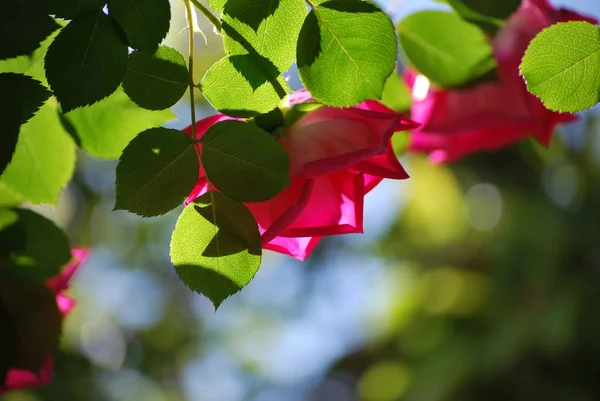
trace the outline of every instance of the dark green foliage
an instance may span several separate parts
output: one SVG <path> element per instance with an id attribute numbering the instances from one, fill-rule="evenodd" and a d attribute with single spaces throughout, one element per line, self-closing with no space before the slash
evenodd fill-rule
<path id="1" fill-rule="evenodd" d="M 184 57 L 174 49 L 166 46 L 162 46 L 153 54 L 136 51 L 130 54 L 126 73 L 123 82 L 123 89 L 132 100 L 141 107 L 152 110 L 160 110 L 168 108 L 177 102 L 184 94 L 189 84 L 189 76 Z"/>
<path id="2" fill-rule="evenodd" d="M 59 273 L 64 265 L 71 259 L 71 255 L 68 238 L 52 221 L 32 211 L 25 209 L 0 209 L 0 274 L 16 279 L 41 282 Z"/>
<path id="3" fill-rule="evenodd" d="M 6 59 L 18 56 L 31 54 L 38 47 L 40 43 L 54 31 L 60 27 L 51 17 L 47 15 L 42 7 L 33 2 L 26 2 L 19 0 L 3 0 L 0 4 L 0 60 Z"/>
<path id="4" fill-rule="evenodd" d="M 126 35 L 130 47 L 146 52 L 153 53 L 158 47 L 160 43 L 165 37 L 169 29 L 171 16 L 169 0 L 110 0 L 108 4 L 109 11 L 109 15 L 115 19 L 123 29 Z"/>
<path id="5" fill-rule="evenodd" d="M 101 10 L 106 3 L 106 0 L 39 0 L 45 6 L 48 13 L 54 15 L 59 18 L 72 19 L 87 12 L 97 12 Z"/>
<path id="6" fill-rule="evenodd" d="M 0 119 L 2 126 L 0 130 L 0 175 L 11 160 L 17 144 L 20 126 L 30 119 L 50 96 L 51 92 L 44 87 L 40 82 L 26 75 L 9 73 L 2 73 L 0 76 Z"/>
<path id="7" fill-rule="evenodd" d="M 153 128 L 144 131 L 134 138 L 124 150 L 117 167 L 116 178 L 116 186 L 117 192 L 115 206 L 115 210 L 122 209 L 147 217 L 163 214 L 182 204 L 193 188 L 198 178 L 199 163 L 192 139 L 181 131 L 163 128 Z"/>
<path id="8" fill-rule="evenodd" d="M 101 11 L 96 11 L 85 14 L 71 21 L 59 34 L 50 46 L 45 58 L 45 64 L 46 76 L 52 90 L 59 101 L 65 113 L 79 107 L 93 104 L 114 92 L 121 82 L 127 68 L 127 46 L 113 20 Z"/>
<path id="9" fill-rule="evenodd" d="M 255 202 L 264 201 L 274 197 L 290 184 L 289 173 L 289 159 L 286 151 L 269 133 L 254 125 L 236 121 L 222 121 L 210 127 L 201 139 L 203 165 L 209 179 L 221 192 L 234 199 L 246 202 Z"/>
<path id="10" fill-rule="evenodd" d="M 521 4 L 523 0 L 505 0 L 501 1 L 493 0 L 450 0 L 450 2 L 454 7 L 454 3 L 460 3 L 472 10 L 483 15 L 493 18 L 504 19 L 508 18 Z"/>

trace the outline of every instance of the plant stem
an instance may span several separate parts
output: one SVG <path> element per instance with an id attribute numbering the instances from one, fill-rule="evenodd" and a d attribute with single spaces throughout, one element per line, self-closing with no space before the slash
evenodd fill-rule
<path id="1" fill-rule="evenodd" d="M 189 54 L 188 58 L 189 80 L 190 102 L 191 124 L 192 136 L 195 142 L 199 142 L 199 138 L 197 137 L 195 107 L 194 90 L 195 86 L 194 81 L 193 65 L 194 57 L 194 35 L 192 14 L 193 10 L 190 2 L 195 0 L 183 0 L 186 8 L 189 37 Z M 215 223 L 216 225 L 216 213 L 214 209 L 214 197 L 208 175 L 205 169 L 202 168 L 205 174 L 208 192 L 210 193 L 211 201 L 213 205 L 212 210 Z M 197 153 L 200 166 L 203 164 L 201 155 L 195 146 Z"/>
<path id="2" fill-rule="evenodd" d="M 195 141 L 198 141 L 196 129 L 194 90 L 193 64 L 194 46 L 194 35 L 192 14 L 193 10 L 190 1 L 198 6 L 195 0 L 183 0 L 187 11 L 187 19 L 189 35 L 189 60 L 188 64 L 189 72 L 189 81 L 190 99 L 192 136 Z M 205 174 L 207 188 L 211 201 L 211 209 L 214 225 L 214 236 L 218 250 L 220 249 L 218 236 L 217 221 L 215 202 L 215 198 L 207 172 L 203 167 L 202 155 L 198 151 L 198 149 L 195 144 L 194 147 L 197 152 L 198 160 Z M 214 19 L 215 17 L 206 10 Z M 220 22 L 218 26 L 220 27 Z"/>
<path id="3" fill-rule="evenodd" d="M 222 28 L 222 26 L 219 19 L 207 8 L 197 0 L 189 0 L 190 1 L 191 1 L 196 8 L 202 12 L 202 13 L 217 30 L 219 32 L 221 32 Z M 185 1 L 188 3 L 188 0 Z"/>
<path id="4" fill-rule="evenodd" d="M 196 124 L 195 108 L 194 89 L 195 86 L 194 81 L 193 73 L 194 49 L 194 35 L 192 14 L 193 10 L 190 3 L 190 0 L 184 0 L 185 8 L 186 6 L 189 37 L 188 62 L 189 78 L 190 105 L 191 113 L 191 118 L 192 136 L 194 140 L 197 140 L 195 123 Z"/>

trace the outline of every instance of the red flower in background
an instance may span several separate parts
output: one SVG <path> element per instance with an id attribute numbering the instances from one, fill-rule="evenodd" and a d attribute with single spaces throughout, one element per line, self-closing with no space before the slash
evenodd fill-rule
<path id="1" fill-rule="evenodd" d="M 72 259 L 64 268 L 60 274 L 51 278 L 46 281 L 46 285 L 56 296 L 56 301 L 58 307 L 64 318 L 75 305 L 75 301 L 63 294 L 63 291 L 67 290 L 69 282 L 75 272 L 83 261 L 87 258 L 88 250 L 81 248 L 71 248 Z M 41 368 L 38 372 L 32 372 L 27 370 L 14 368 L 10 369 L 8 373 L 4 388 L 0 387 L 0 394 L 6 391 L 29 388 L 44 385 L 49 385 L 52 380 L 54 365 L 52 357 L 50 355 L 46 360 Z"/>
<path id="2" fill-rule="evenodd" d="M 286 130 L 280 142 L 287 151 L 290 159 L 290 176 L 292 184 L 270 201 L 246 204 L 258 223 L 263 242 L 263 248 L 286 254 L 301 260 L 307 257 L 322 236 L 351 233 L 361 233 L 363 229 L 363 197 L 385 178 L 404 179 L 409 177 L 396 158 L 390 143 L 393 132 L 417 127 L 415 123 L 375 101 L 366 101 L 357 106 L 348 108 L 321 107 L 304 115 Z M 201 137 L 211 125 L 228 118 L 222 115 L 217 115 L 196 122 L 197 137 Z M 201 170 L 199 180 L 187 203 L 207 191 L 207 183 Z M 310 94 L 304 91 L 298 91 L 290 96 L 291 105 L 312 101 Z M 191 126 L 183 130 L 191 136 Z"/>
<path id="3" fill-rule="evenodd" d="M 445 90 L 432 87 L 427 78 L 407 68 L 404 73 L 404 78 L 412 90 L 413 103 L 411 107 L 411 117 L 423 124 L 412 132 L 409 151 L 429 153 L 431 162 L 440 163 L 453 161 L 471 153 L 483 150 L 493 150 L 507 146 L 531 135 L 544 145 L 548 146 L 556 124 L 571 121 L 576 117 L 571 114 L 553 112 L 545 108 L 539 99 L 527 92 L 525 82 L 519 75 L 519 63 L 529 43 L 539 31 L 559 21 L 572 20 L 584 20 L 595 23 L 593 19 L 587 18 L 571 11 L 554 9 L 547 0 L 523 0 L 522 4 L 498 32 L 492 41 L 500 81 L 485 83 L 470 89 L 458 90 Z"/>

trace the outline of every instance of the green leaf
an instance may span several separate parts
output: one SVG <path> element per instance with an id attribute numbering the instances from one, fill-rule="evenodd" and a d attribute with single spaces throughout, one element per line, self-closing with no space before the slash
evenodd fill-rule
<path id="1" fill-rule="evenodd" d="M 13 192 L 8 188 L 6 186 L 1 180 L 0 182 L 0 207 L 14 206 L 20 203 L 23 198 Z"/>
<path id="2" fill-rule="evenodd" d="M 504 20 L 500 18 L 495 18 L 489 15 L 486 15 L 477 11 L 469 6 L 465 0 L 436 0 L 440 2 L 448 3 L 452 7 L 455 12 L 459 14 L 461 18 L 479 27 L 484 31 L 492 36 L 494 36 L 499 28 L 504 24 Z M 472 0 L 474 2 L 487 1 L 489 0 Z M 508 3 L 512 2 L 514 0 L 508 0 Z M 518 0 L 519 4 L 522 0 Z"/>
<path id="3" fill-rule="evenodd" d="M 255 219 L 245 206 L 230 199 L 221 193 L 213 191 L 201 196 L 187 206 L 180 216 L 173 232 L 170 247 L 171 260 L 179 276 L 190 289 L 209 297 L 216 308 L 228 297 L 247 285 L 257 272 L 261 261 L 261 239 Z"/>
<path id="4" fill-rule="evenodd" d="M 56 226 L 52 221 L 30 210 L 24 209 L 0 209 L 0 271 L 3 275 L 22 280 L 41 282 L 59 273 L 64 265 L 69 262 L 71 256 L 68 238 L 63 231 Z"/>
<path id="5" fill-rule="evenodd" d="M 275 66 L 266 58 L 253 54 L 235 55 L 225 57 L 214 64 L 206 73 L 201 82 L 200 89 L 208 101 L 219 111 L 230 116 L 245 118 L 268 112 L 275 108 L 281 99 L 285 97 L 291 91 Z"/>
<path id="6" fill-rule="evenodd" d="M 476 12 L 489 17 L 499 19 L 505 19 L 518 9 L 521 4 L 522 0 L 504 0 L 500 1 L 496 0 L 451 0 L 451 2 L 460 2 L 470 9 Z"/>
<path id="7" fill-rule="evenodd" d="M 6 228 L 18 222 L 19 218 L 19 216 L 17 212 L 9 209 L 4 208 L 0 208 L 0 232 Z M 8 255 L 7 251 L 5 254 Z"/>
<path id="8" fill-rule="evenodd" d="M 384 85 L 384 89 L 380 100 L 384 105 L 393 110 L 399 112 L 405 112 L 411 109 L 411 95 L 409 89 L 400 76 L 394 73 L 388 77 Z"/>
<path id="9" fill-rule="evenodd" d="M 116 195 L 115 210 L 122 209 L 147 217 L 164 214 L 180 205 L 190 193 L 197 182 L 199 171 L 199 162 L 192 139 L 181 131 L 163 128 L 152 128 L 140 133 L 124 150 L 116 170 Z"/>
<path id="10" fill-rule="evenodd" d="M 72 19 L 75 17 L 90 11 L 100 11 L 106 3 L 106 0 L 43 0 L 48 13 L 60 18 L 68 19 Z"/>
<path id="11" fill-rule="evenodd" d="M 26 75 L 10 73 L 0 73 L 0 174 L 5 168 L 11 160 L 17 144 L 20 126 L 30 119 L 50 96 L 51 92 L 44 87 L 41 83 Z"/>
<path id="12" fill-rule="evenodd" d="M 11 73 L 0 73 L 0 104 L 1 114 L 6 109 L 13 107 L 19 118 L 20 125 L 26 123 L 40 108 L 48 99 L 53 94 L 38 81 L 27 75 Z"/>
<path id="13" fill-rule="evenodd" d="M 123 82 L 123 89 L 132 100 L 141 107 L 152 110 L 160 110 L 168 108 L 174 104 L 184 95 L 189 83 L 189 76 L 184 57 L 175 49 L 165 46 L 160 46 L 156 52 L 152 54 L 136 51 L 130 54 L 126 73 Z"/>
<path id="14" fill-rule="evenodd" d="M 95 13 L 89 13 L 76 18 L 67 25 L 59 34 L 50 46 L 45 58 L 45 64 L 46 76 L 51 88 L 58 99 L 65 113 L 78 107 L 92 104 L 113 93 L 118 87 L 126 71 L 128 54 L 127 47 L 110 17 L 100 11 Z"/>
<path id="15" fill-rule="evenodd" d="M 477 27 L 463 20 L 456 14 L 439 11 L 423 11 L 409 16 L 400 23 L 398 27 L 399 39 L 404 55 L 411 66 L 427 77 L 437 85 L 448 88 L 460 86 L 489 72 L 494 69 L 496 65 L 491 46 L 485 34 Z"/>
<path id="16" fill-rule="evenodd" d="M 259 54 L 269 59 L 279 71 L 286 71 L 295 59 L 296 42 L 306 13 L 306 7 L 303 0 L 255 0 L 251 2 L 244 0 L 228 0 L 225 5 L 223 18 L 224 46 L 226 51 L 230 54 Z"/>
<path id="17" fill-rule="evenodd" d="M 16 149 L 11 161 L 0 177 L 0 184 L 4 184 L 12 193 L 24 200 L 34 203 L 56 203 L 63 187 L 68 183 L 73 173 L 75 164 L 75 145 L 71 137 L 64 129 L 60 121 L 56 108 L 56 102 L 51 98 L 40 109 L 37 114 L 21 127 Z"/>
<path id="18" fill-rule="evenodd" d="M 208 0 L 208 4 L 211 5 L 209 6 L 219 13 L 222 13 L 227 0 Z"/>
<path id="19" fill-rule="evenodd" d="M 175 118 L 175 114 L 170 110 L 152 111 L 141 108 L 134 103 L 122 90 L 118 89 L 115 93 L 97 103 L 93 107 L 79 108 L 63 116 L 74 128 L 81 147 L 94 156 L 102 158 L 117 159 L 129 142 L 140 132 L 152 127 L 159 126 Z"/>
<path id="20" fill-rule="evenodd" d="M 396 58 L 396 39 L 393 25 L 388 16 L 373 4 L 356 0 L 331 0 L 314 7 L 305 20 L 298 39 L 297 50 L 297 60 L 300 77 L 307 89 L 315 99 L 330 105 L 343 107 L 357 104 L 367 99 L 376 99 L 381 96 L 384 82 L 394 69 Z"/>
<path id="21" fill-rule="evenodd" d="M 48 48 L 54 39 L 61 30 L 56 30 L 41 42 L 40 46 L 30 55 L 25 55 L 6 60 L 0 61 L 0 72 L 9 72 L 25 74 L 32 77 L 47 86 L 47 82 L 44 69 L 44 58 Z M 58 20 L 59 25 L 64 25 L 67 24 L 63 21 Z"/>
<path id="22" fill-rule="evenodd" d="M 324 104 L 318 102 L 314 102 L 310 101 L 312 102 L 298 103 L 287 110 L 284 117 L 285 127 L 291 127 L 299 120 L 304 116 L 309 113 L 318 109 L 325 106 Z"/>
<path id="23" fill-rule="evenodd" d="M 108 5 L 109 15 L 115 19 L 123 29 L 127 37 L 130 47 L 143 51 L 151 53 L 155 51 L 168 32 L 170 24 L 171 13 L 169 0 L 109 0 Z"/>
<path id="24" fill-rule="evenodd" d="M 22 55 L 30 54 L 39 46 L 42 41 L 60 26 L 39 6 L 31 2 L 13 0 L 0 2 L 0 59 L 6 59 Z"/>
<path id="25" fill-rule="evenodd" d="M 256 125 L 269 133 L 272 133 L 281 128 L 285 125 L 285 117 L 281 109 L 277 107 L 269 112 L 262 114 L 256 116 L 248 121 Z"/>
<path id="26" fill-rule="evenodd" d="M 43 284 L 1 281 L 0 286 L 0 309 L 4 309 L 8 318 L 4 321 L 9 324 L 9 336 L 16 340 L 13 349 L 13 367 L 38 372 L 44 363 L 58 347 L 61 332 L 62 318 L 54 294 Z"/>
<path id="27" fill-rule="evenodd" d="M 520 67 L 521 75 L 525 78 L 528 90 L 541 99 L 544 105 L 551 110 L 565 112 L 577 112 L 594 106 L 600 99 L 600 29 L 596 26 L 586 22 L 567 22 L 553 25 L 540 32 L 531 42 L 524 56 Z"/>
<path id="28" fill-rule="evenodd" d="M 233 199 L 245 202 L 258 202 L 267 200 L 272 198 L 290 184 L 289 173 L 289 159 L 285 150 L 270 134 L 257 126 L 239 121 L 228 120 L 220 122 L 210 127 L 201 139 L 203 166 L 210 181 L 217 189 Z"/>

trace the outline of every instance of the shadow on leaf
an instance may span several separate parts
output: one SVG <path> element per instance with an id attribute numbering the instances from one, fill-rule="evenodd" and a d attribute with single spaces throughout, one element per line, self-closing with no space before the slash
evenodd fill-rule
<path id="1" fill-rule="evenodd" d="M 265 83 L 270 82 L 274 87 L 278 86 L 283 92 L 285 97 L 285 92 L 277 80 L 279 72 L 275 66 L 267 59 L 259 55 L 247 54 L 245 55 L 233 55 L 229 57 L 230 62 L 238 72 L 240 72 L 249 83 L 253 90 L 256 90 Z"/>
<path id="2" fill-rule="evenodd" d="M 205 206 L 195 205 L 193 209 L 216 227 L 216 233 L 212 238 L 202 253 L 203 257 L 221 257 L 247 251 L 250 255 L 261 255 L 261 249 L 260 244 L 256 244 L 252 235 L 252 231 L 248 229 L 233 217 L 224 212 L 217 203 L 215 206 L 215 213 L 211 204 Z"/>
<path id="3" fill-rule="evenodd" d="M 240 44 L 249 54 L 228 56 L 234 67 L 248 82 L 254 91 L 266 82 L 270 83 L 279 97 L 282 98 L 287 95 L 286 91 L 277 79 L 281 73 L 271 61 L 258 53 L 258 52 L 235 28 L 223 21 L 222 28 L 226 35 Z"/>
<path id="4" fill-rule="evenodd" d="M 184 283 L 193 290 L 208 297 L 212 302 L 216 310 L 226 298 L 239 291 L 242 287 L 227 277 L 211 269 L 204 268 L 197 265 L 189 265 L 179 265 L 175 266 L 177 273 Z"/>
<path id="5" fill-rule="evenodd" d="M 281 0 L 254 0 L 250 2 L 239 0 L 230 0 L 225 3 L 224 14 L 228 15 L 249 26 L 256 32 L 261 23 L 270 16 L 273 15 L 279 6 Z"/>
<path id="6" fill-rule="evenodd" d="M 297 52 L 297 64 L 299 68 L 311 66 L 317 59 L 321 52 L 321 33 L 317 17 L 315 15 L 314 11 L 311 11 L 306 18 L 304 24 L 303 24 L 299 34 Z"/>
<path id="7" fill-rule="evenodd" d="M 318 17 L 319 9 L 324 7 L 328 9 L 346 13 L 373 13 L 382 12 L 379 8 L 372 4 L 362 1 L 345 1 L 340 0 L 336 1 L 328 1 L 325 6 L 318 6 L 308 14 L 299 34 L 297 53 L 297 64 L 299 68 L 310 66 L 314 63 L 321 53 L 321 30 Z M 325 27 L 327 27 L 327 20 L 322 22 Z"/>

